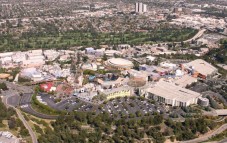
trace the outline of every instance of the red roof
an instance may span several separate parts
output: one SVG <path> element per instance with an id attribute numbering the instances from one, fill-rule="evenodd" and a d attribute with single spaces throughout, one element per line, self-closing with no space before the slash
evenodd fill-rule
<path id="1" fill-rule="evenodd" d="M 49 83 L 40 84 L 40 88 L 46 92 L 50 92 L 50 90 L 53 85 L 53 83 L 51 82 L 47 82 Z"/>
<path id="2" fill-rule="evenodd" d="M 72 90 L 73 92 L 73 87 L 72 89 L 69 85 L 65 84 L 59 84 L 57 87 L 56 91 L 59 92 L 63 92 L 68 95 L 71 94 Z"/>

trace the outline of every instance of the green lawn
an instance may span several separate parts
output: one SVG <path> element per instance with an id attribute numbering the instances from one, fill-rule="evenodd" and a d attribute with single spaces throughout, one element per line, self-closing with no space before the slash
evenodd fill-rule
<path id="1" fill-rule="evenodd" d="M 108 45 L 121 44 L 125 44 L 125 43 L 133 45 L 137 45 L 145 43 L 173 42 L 178 41 L 183 41 L 192 37 L 197 33 L 197 30 L 189 29 L 190 28 L 178 29 L 174 28 L 168 29 L 162 28 L 164 29 L 160 29 L 147 32 L 138 32 L 116 33 L 96 33 L 92 32 L 72 31 L 61 33 L 51 34 L 53 35 L 42 33 L 30 33 L 24 34 L 19 37 L 14 37 L 10 35 L 4 36 L 0 36 L 0 51 L 14 51 L 34 49 L 42 48 L 45 49 L 52 49 L 50 48 L 62 49 L 74 46 L 97 46 L 103 44 Z"/>

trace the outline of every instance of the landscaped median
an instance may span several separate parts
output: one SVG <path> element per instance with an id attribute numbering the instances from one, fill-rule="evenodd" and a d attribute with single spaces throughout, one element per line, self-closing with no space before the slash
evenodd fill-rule
<path id="1" fill-rule="evenodd" d="M 37 93 L 34 93 L 32 96 L 31 105 L 34 110 L 40 113 L 50 115 L 57 115 L 64 114 L 67 112 L 63 111 L 59 111 L 52 108 L 39 102 L 36 97 L 37 95 Z"/>

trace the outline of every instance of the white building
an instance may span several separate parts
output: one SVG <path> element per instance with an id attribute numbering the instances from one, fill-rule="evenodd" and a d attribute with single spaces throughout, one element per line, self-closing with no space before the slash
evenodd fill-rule
<path id="1" fill-rule="evenodd" d="M 19 63 L 26 60 L 26 52 L 16 52 L 12 57 L 13 62 L 15 63 Z"/>
<path id="2" fill-rule="evenodd" d="M 199 96 L 200 98 L 201 96 L 201 94 L 176 85 L 173 83 L 167 82 L 160 80 L 162 81 L 157 82 L 154 86 L 147 89 L 145 89 L 145 96 L 148 98 L 150 98 L 163 103 L 173 106 L 188 106 L 192 104 L 197 104 Z"/>
<path id="3" fill-rule="evenodd" d="M 27 52 L 27 55 L 30 56 L 39 56 L 43 54 L 43 53 L 42 49 L 38 49 L 40 50 L 31 50 Z"/>
<path id="4" fill-rule="evenodd" d="M 44 53 L 45 58 L 50 61 L 52 61 L 56 59 L 59 55 L 59 54 L 60 53 L 55 50 L 45 50 Z"/>
<path id="5" fill-rule="evenodd" d="M 104 53 L 108 56 L 112 57 L 116 54 L 117 55 L 121 55 L 121 52 L 120 52 L 116 50 L 106 50 Z"/>
<path id="6" fill-rule="evenodd" d="M 34 59 L 30 60 L 26 60 L 22 61 L 22 65 L 20 66 L 25 67 L 39 67 L 45 64 L 45 63 L 44 59 Z"/>
<path id="7" fill-rule="evenodd" d="M 37 74 L 33 74 L 31 78 L 33 81 L 37 82 L 38 81 L 42 81 L 44 79 L 41 73 L 35 73 Z"/>
<path id="8" fill-rule="evenodd" d="M 202 75 L 206 77 L 211 76 L 217 73 L 218 71 L 218 69 L 209 63 L 205 61 L 202 59 L 197 59 L 195 60 L 190 62 L 183 65 L 188 69 L 191 69 L 196 72 L 197 72 Z"/>
<path id="9" fill-rule="evenodd" d="M 147 5 L 142 3 L 138 3 L 138 1 L 135 5 L 135 12 L 139 13 L 143 13 L 147 12 Z"/>
<path id="10" fill-rule="evenodd" d="M 92 63 L 88 64 L 83 64 L 82 67 L 83 70 L 90 70 L 97 71 L 98 67 L 96 63 Z"/>

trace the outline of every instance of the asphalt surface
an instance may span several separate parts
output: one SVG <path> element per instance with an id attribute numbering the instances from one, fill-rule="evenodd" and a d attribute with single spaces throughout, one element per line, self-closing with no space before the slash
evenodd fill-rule
<path id="1" fill-rule="evenodd" d="M 33 131 L 29 124 L 25 119 L 19 109 L 15 108 L 14 108 L 16 111 L 19 118 L 23 123 L 26 128 L 27 128 L 32 139 L 32 142 L 34 143 L 38 143 L 36 135 Z"/>
<path id="2" fill-rule="evenodd" d="M 5 96 L 3 100 L 3 101 L 6 105 L 8 107 L 12 107 L 16 112 L 18 116 L 18 117 L 22 122 L 26 128 L 29 132 L 30 136 L 31 136 L 32 140 L 33 143 L 38 143 L 36 135 L 33 131 L 29 124 L 28 123 L 23 116 L 19 109 L 15 108 L 13 105 L 9 104 L 10 103 L 15 103 L 11 101 L 14 101 L 19 97 L 15 96 Z M 10 102 L 8 103 L 8 99 L 11 99 Z M 16 97 L 16 99 L 12 98 L 15 97 Z"/>
<path id="3" fill-rule="evenodd" d="M 206 30 L 207 29 L 200 29 L 202 30 L 198 31 L 198 33 L 191 38 L 187 40 L 183 41 L 185 43 L 190 42 L 199 38 L 203 35 Z M 153 44 L 153 46 L 163 45 L 170 44 L 173 42 L 162 42 L 164 43 Z M 174 42 L 174 43 L 179 44 L 182 42 Z"/>
<path id="4" fill-rule="evenodd" d="M 15 96 L 10 96 L 7 98 L 7 102 L 8 104 L 13 106 L 16 107 L 19 105 L 19 101 L 20 97 L 17 95 L 13 95 Z"/>
<path id="5" fill-rule="evenodd" d="M 24 94 L 23 93 L 23 97 L 22 95 L 19 101 L 20 101 L 19 105 L 21 106 L 21 110 L 25 112 L 33 115 L 40 118 L 47 119 L 55 119 L 59 116 L 48 115 L 40 113 L 33 109 L 31 105 L 32 94 L 28 93 Z M 28 105 L 24 107 L 23 106 L 23 105 Z"/>
<path id="6" fill-rule="evenodd" d="M 58 117 L 59 116 L 49 115 L 43 114 L 36 111 L 30 106 L 32 105 L 28 105 L 27 107 L 20 109 L 23 111 L 30 114 L 43 119 L 57 119 Z"/>

